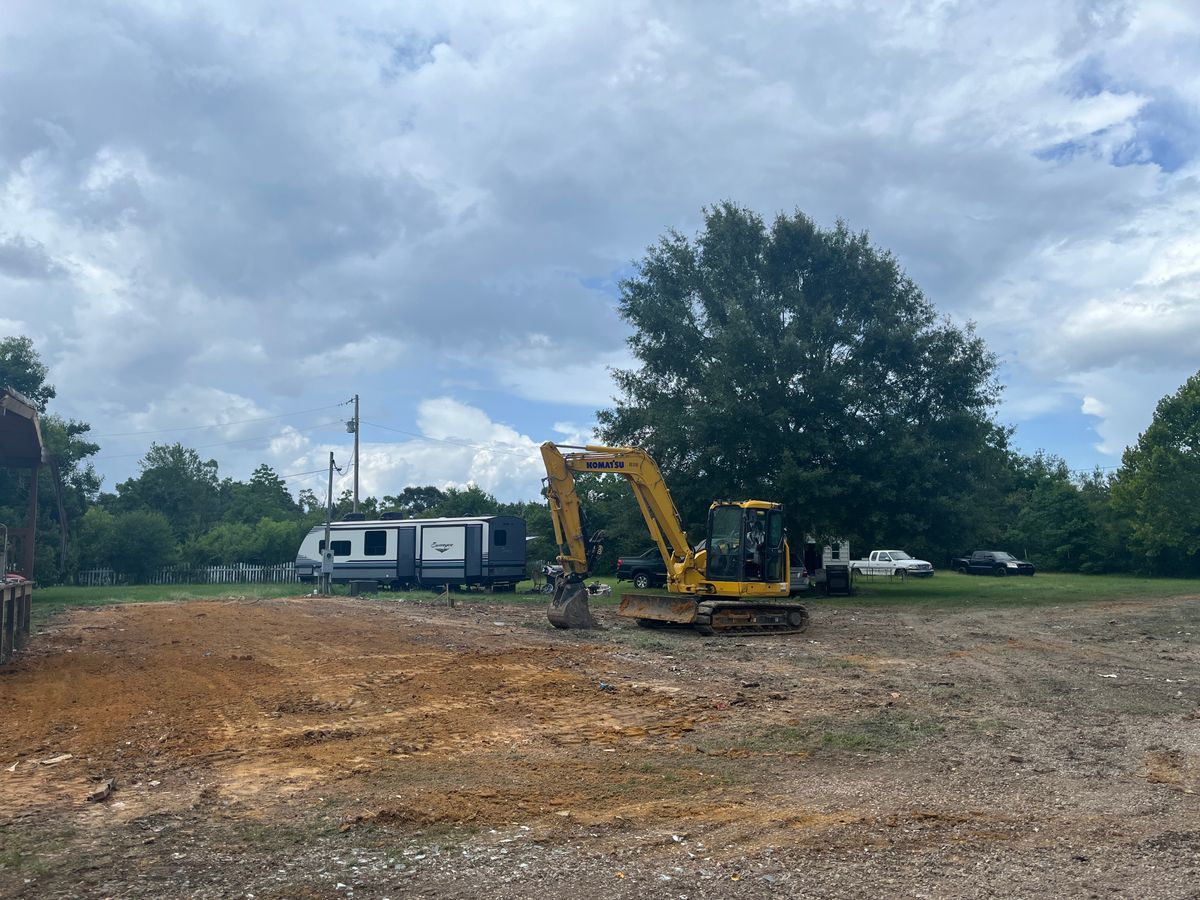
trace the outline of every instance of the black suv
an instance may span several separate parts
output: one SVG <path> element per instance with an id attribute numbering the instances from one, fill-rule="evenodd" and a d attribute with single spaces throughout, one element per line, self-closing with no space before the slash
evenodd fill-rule
<path id="1" fill-rule="evenodd" d="M 618 581 L 632 581 L 635 588 L 642 589 L 663 587 L 666 583 L 667 577 L 666 567 L 658 548 L 652 548 L 637 556 L 625 556 L 618 558 L 616 576 Z"/>

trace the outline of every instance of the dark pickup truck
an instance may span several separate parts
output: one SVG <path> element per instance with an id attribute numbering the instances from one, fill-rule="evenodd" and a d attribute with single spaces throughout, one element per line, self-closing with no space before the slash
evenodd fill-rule
<path id="1" fill-rule="evenodd" d="M 1035 570 L 1033 564 L 1016 558 L 1005 552 L 999 551 L 975 551 L 968 557 L 959 558 L 951 560 L 951 567 L 960 574 L 990 575 L 1002 577 L 1010 575 L 1021 575 L 1034 576 Z"/>
<path id="2" fill-rule="evenodd" d="M 635 588 L 642 589 L 663 587 L 666 583 L 667 577 L 666 567 L 658 548 L 652 548 L 637 556 L 623 556 L 618 558 L 616 576 L 618 581 L 632 581 Z"/>

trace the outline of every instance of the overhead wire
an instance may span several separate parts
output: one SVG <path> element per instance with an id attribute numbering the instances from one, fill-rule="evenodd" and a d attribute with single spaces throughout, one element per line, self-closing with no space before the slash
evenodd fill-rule
<path id="1" fill-rule="evenodd" d="M 226 446 L 230 446 L 270 440 L 283 436 L 288 432 L 278 432 L 272 434 L 220 442 L 199 445 L 189 448 L 196 450 Z M 291 429 L 294 432 L 306 432 L 333 425 L 341 424 L 340 420 L 331 420 Z M 94 461 L 101 461 L 145 456 L 145 452 L 134 452 L 134 453 L 110 455 L 101 457 L 96 457 Z"/>
<path id="2" fill-rule="evenodd" d="M 90 438 L 118 437 L 168 433 L 226 427 L 230 426 L 278 419 L 336 408 L 349 404 L 352 400 L 324 406 L 269 416 L 223 422 L 217 422 L 203 425 L 183 426 L 162 429 L 140 430 L 89 435 Z"/>

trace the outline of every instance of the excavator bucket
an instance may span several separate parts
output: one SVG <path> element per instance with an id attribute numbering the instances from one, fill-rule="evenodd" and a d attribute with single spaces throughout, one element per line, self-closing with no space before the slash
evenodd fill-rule
<path id="1" fill-rule="evenodd" d="M 581 580 L 573 581 L 561 575 L 556 581 L 554 596 L 547 612 L 549 621 L 558 629 L 589 629 L 597 627 L 589 608 L 587 587 Z"/>

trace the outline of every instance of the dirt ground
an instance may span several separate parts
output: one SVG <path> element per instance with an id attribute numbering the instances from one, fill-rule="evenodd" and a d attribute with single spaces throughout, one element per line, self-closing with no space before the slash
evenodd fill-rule
<path id="1" fill-rule="evenodd" d="M 602 610 L 600 633 L 554 632 L 539 605 L 432 605 L 409 602 L 304 599 L 146 604 L 75 611 L 53 622 L 0 677 L 0 896 L 372 897 L 994 897 L 1200 897 L 1200 599 L 1080 605 L 1030 610 L 925 611 L 813 604 L 810 632 L 790 637 L 706 638 L 687 631 L 639 629 Z M 105 800 L 86 799 L 110 777 L 115 788 Z"/>

